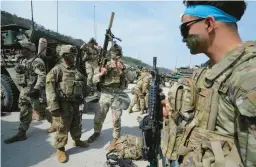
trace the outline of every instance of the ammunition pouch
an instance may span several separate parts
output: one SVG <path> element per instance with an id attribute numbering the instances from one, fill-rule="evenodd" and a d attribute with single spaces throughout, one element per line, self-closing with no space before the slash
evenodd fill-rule
<path id="1" fill-rule="evenodd" d="M 177 125 L 183 120 L 187 121 L 188 122 L 192 120 L 194 116 L 194 112 L 196 95 L 196 90 L 193 81 L 187 78 L 183 78 L 183 79 L 178 80 L 178 83 L 172 86 L 168 94 L 168 99 L 175 112 L 174 112 L 172 117 L 177 124 Z"/>
<path id="2" fill-rule="evenodd" d="M 175 121 L 171 118 L 165 118 L 163 124 L 163 131 L 161 139 L 162 139 L 161 146 L 163 155 L 170 160 L 178 160 L 179 156 L 179 148 L 182 143 L 182 139 L 184 138 L 185 132 L 184 128 L 181 128 L 176 125 Z"/>
<path id="3" fill-rule="evenodd" d="M 27 84 L 25 74 L 16 73 L 18 74 L 16 74 L 17 84 L 20 86 L 25 87 Z"/>
<path id="4" fill-rule="evenodd" d="M 234 138 L 227 136 L 218 134 L 212 131 L 207 130 L 199 128 L 191 128 L 187 129 L 186 134 L 183 139 L 178 151 L 181 156 L 186 157 L 183 161 L 185 165 L 199 166 L 206 167 L 214 166 L 219 167 L 223 166 L 224 167 L 234 166 L 235 167 L 239 167 L 243 166 L 240 156 L 237 150 L 237 146 L 234 143 Z M 189 141 L 184 142 L 188 137 Z M 190 158 L 190 161 L 185 161 Z"/>
<path id="5" fill-rule="evenodd" d="M 68 98 L 73 98 L 82 96 L 83 90 L 84 82 L 80 81 L 66 80 L 65 82 L 61 82 L 60 85 L 61 93 L 62 93 Z"/>

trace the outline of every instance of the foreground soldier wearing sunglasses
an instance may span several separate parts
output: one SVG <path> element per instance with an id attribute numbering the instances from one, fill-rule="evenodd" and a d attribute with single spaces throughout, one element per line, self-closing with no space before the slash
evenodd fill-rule
<path id="1" fill-rule="evenodd" d="M 163 109 L 164 114 L 169 120 L 171 134 L 165 145 L 169 148 L 163 148 L 163 152 L 170 160 L 178 160 L 181 166 L 199 166 L 208 167 L 212 166 L 219 167 L 230 166 L 234 167 L 243 166 L 256 166 L 256 64 L 256 45 L 255 41 L 242 42 L 238 32 L 237 23 L 245 13 L 246 5 L 244 1 L 185 1 L 186 9 L 182 18 L 182 24 L 180 28 L 183 40 L 187 45 L 190 50 L 191 54 L 205 53 L 211 59 L 208 67 L 201 69 L 195 73 L 190 81 L 184 79 L 178 82 L 177 90 L 174 86 L 168 94 L 167 107 Z M 195 100 L 190 103 L 186 103 L 188 99 Z M 183 87 L 178 86 L 183 84 Z M 176 107 L 179 103 L 179 108 Z M 187 88 L 189 84 L 190 89 Z"/>

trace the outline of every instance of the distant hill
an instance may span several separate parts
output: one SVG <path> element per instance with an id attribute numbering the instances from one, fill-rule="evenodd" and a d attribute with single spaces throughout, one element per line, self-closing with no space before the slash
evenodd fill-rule
<path id="1" fill-rule="evenodd" d="M 141 66 L 146 67 L 150 69 L 152 69 L 152 66 L 145 63 L 140 60 L 130 57 L 126 56 L 123 58 L 125 64 L 127 64 L 131 66 Z M 160 73 L 170 73 L 173 72 L 169 69 L 161 67 L 158 67 Z"/>
<path id="2" fill-rule="evenodd" d="M 23 26 L 27 28 L 30 28 L 32 24 L 32 21 L 28 19 L 23 18 L 16 15 L 14 15 L 5 11 L 1 11 L 1 25 L 15 24 Z M 66 41 L 69 43 L 73 43 L 79 45 L 81 45 L 85 42 L 81 39 L 76 39 L 70 36 L 67 36 L 56 32 L 45 28 L 45 27 L 35 22 L 34 25 L 36 30 L 37 29 L 38 29 L 46 33 Z M 145 63 L 140 60 L 126 56 L 124 58 L 124 62 L 129 65 L 132 66 L 141 66 L 146 67 L 152 69 L 152 66 L 149 65 Z M 162 68 L 160 66 L 159 71 L 162 73 L 170 73 L 171 71 L 170 69 Z"/>

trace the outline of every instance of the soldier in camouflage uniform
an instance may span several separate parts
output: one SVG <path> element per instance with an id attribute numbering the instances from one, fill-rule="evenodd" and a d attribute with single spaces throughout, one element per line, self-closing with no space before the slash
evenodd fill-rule
<path id="1" fill-rule="evenodd" d="M 149 87 L 150 81 L 150 76 L 147 69 L 144 67 L 143 66 L 140 77 L 137 82 L 136 86 L 132 89 L 133 98 L 131 103 L 128 109 L 128 110 L 129 113 L 133 112 L 132 110 L 135 105 L 139 106 L 140 114 L 144 114 L 144 113 L 148 106 Z"/>
<path id="2" fill-rule="evenodd" d="M 19 141 L 25 140 L 27 139 L 26 135 L 26 131 L 27 131 L 32 120 L 32 110 L 41 111 L 40 115 L 42 115 L 42 112 L 45 108 L 42 109 L 41 105 L 39 98 L 41 97 L 41 93 L 45 91 L 45 78 L 46 72 L 45 65 L 42 59 L 38 57 L 35 57 L 36 47 L 34 44 L 28 41 L 20 41 L 21 49 L 21 53 L 24 59 L 22 59 L 20 63 L 15 68 L 17 81 L 21 88 L 19 99 L 20 119 L 20 124 L 18 132 L 16 135 L 4 141 L 7 144 Z M 54 131 L 54 127 L 50 127 L 52 133 Z M 47 117 L 52 117 L 49 113 Z M 46 111 L 43 113 L 46 114 Z"/>
<path id="3" fill-rule="evenodd" d="M 143 80 L 142 91 L 145 95 L 144 97 L 145 103 L 145 110 L 149 109 L 148 108 L 149 96 L 149 89 L 151 82 L 152 76 L 148 69 L 146 69 L 146 73 L 145 75 L 146 75 Z"/>
<path id="4" fill-rule="evenodd" d="M 141 103 L 140 99 L 144 99 L 144 95 L 142 93 L 142 80 L 139 80 L 136 85 L 137 86 L 133 87 L 131 92 L 133 96 L 132 100 L 128 109 L 128 112 L 131 113 L 133 112 L 133 108 L 136 107 L 136 111 L 140 111 L 140 108 L 144 108 L 139 106 L 142 104 L 144 106 L 145 106 L 144 101 L 145 100 L 141 101 L 143 102 Z"/>
<path id="5" fill-rule="evenodd" d="M 85 91 L 85 83 L 86 81 L 84 75 L 80 73 L 74 65 L 74 58 L 77 54 L 77 48 L 71 45 L 62 45 L 59 55 L 63 58 L 63 63 L 57 65 L 47 74 L 46 81 L 46 95 L 47 99 L 48 109 L 52 114 L 54 122 L 57 127 L 57 131 L 55 137 L 55 141 L 54 145 L 57 150 L 57 158 L 60 163 L 66 162 L 67 158 L 65 151 L 65 146 L 67 143 L 69 130 L 73 141 L 73 145 L 83 147 L 88 147 L 87 141 L 82 141 L 80 140 L 82 132 L 82 126 L 81 122 L 82 118 L 82 114 L 79 110 L 79 102 L 81 101 L 83 91 Z"/>
<path id="6" fill-rule="evenodd" d="M 169 118 L 169 130 L 165 132 L 170 132 L 169 138 L 164 138 L 162 146 L 164 156 L 168 155 L 171 160 L 179 160 L 181 166 L 188 166 L 192 167 L 199 166 L 207 167 L 212 166 L 221 167 L 256 166 L 256 70 L 256 41 L 250 41 L 243 42 L 239 36 L 237 25 L 236 23 L 241 19 L 246 8 L 245 1 L 188 1 L 185 3 L 187 7 L 182 18 L 183 23 L 180 28 L 183 38 L 190 50 L 191 54 L 205 53 L 210 59 L 209 65 L 195 72 L 192 79 L 179 79 L 178 84 L 172 87 L 168 95 L 169 111 L 164 108 L 164 112 Z"/>
<path id="7" fill-rule="evenodd" d="M 84 58 L 87 75 L 87 85 L 91 87 L 94 91 L 92 92 L 94 96 L 98 96 L 97 88 L 95 83 L 93 83 L 93 76 L 99 73 L 99 68 L 98 64 L 99 60 L 100 48 L 97 48 L 97 43 L 95 39 L 93 38 L 91 38 L 88 43 L 81 46 L 81 49 L 84 50 L 85 53 Z"/>
<path id="8" fill-rule="evenodd" d="M 92 142 L 99 137 L 104 121 L 109 110 L 110 107 L 112 111 L 113 131 L 113 140 L 109 148 L 111 150 L 120 136 L 121 126 L 121 122 L 122 110 L 126 110 L 129 106 L 130 102 L 129 96 L 125 93 L 124 94 L 123 90 L 128 87 L 126 78 L 129 72 L 121 62 L 122 52 L 122 48 L 116 44 L 111 47 L 110 51 L 111 57 L 111 61 L 108 62 L 104 68 L 101 68 L 101 72 L 95 76 L 95 82 L 100 82 L 102 89 L 101 95 L 99 103 L 100 103 L 100 111 L 96 111 L 94 119 L 94 134 L 88 138 L 88 142 Z"/>

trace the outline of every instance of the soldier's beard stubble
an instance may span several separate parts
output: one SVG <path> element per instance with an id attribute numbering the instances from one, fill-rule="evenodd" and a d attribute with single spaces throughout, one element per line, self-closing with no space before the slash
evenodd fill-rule
<path id="1" fill-rule="evenodd" d="M 190 49 L 190 53 L 193 54 L 197 54 L 198 52 L 199 46 L 202 41 L 202 37 L 201 39 L 200 35 L 196 34 L 192 34 L 188 35 L 188 36 L 186 40 L 187 47 Z"/>

